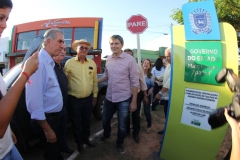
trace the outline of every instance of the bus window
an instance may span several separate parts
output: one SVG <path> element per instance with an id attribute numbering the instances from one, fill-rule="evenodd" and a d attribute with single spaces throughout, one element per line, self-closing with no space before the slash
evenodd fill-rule
<path id="1" fill-rule="evenodd" d="M 74 39 L 76 40 L 85 39 L 92 44 L 93 47 L 94 43 L 93 45 L 94 32 L 94 28 L 75 28 Z"/>

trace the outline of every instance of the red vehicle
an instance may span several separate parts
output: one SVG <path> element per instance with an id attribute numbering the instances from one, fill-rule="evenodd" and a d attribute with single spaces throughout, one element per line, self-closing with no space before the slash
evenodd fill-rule
<path id="1" fill-rule="evenodd" d="M 43 36 L 46 30 L 50 28 L 56 27 L 62 30 L 64 35 L 67 53 L 67 55 L 73 56 L 77 53 L 71 48 L 71 44 L 72 44 L 74 40 L 85 39 L 90 42 L 91 42 L 92 46 L 88 53 L 88 57 L 94 60 L 97 65 L 97 73 L 102 73 L 101 64 L 101 55 L 102 51 L 101 47 L 102 39 L 102 30 L 103 18 L 59 18 L 57 19 L 52 19 L 32 22 L 21 24 L 15 25 L 12 30 L 12 34 L 11 39 L 9 45 L 9 52 L 6 56 L 10 58 L 10 69 L 18 63 L 22 61 L 33 40 L 37 36 Z"/>

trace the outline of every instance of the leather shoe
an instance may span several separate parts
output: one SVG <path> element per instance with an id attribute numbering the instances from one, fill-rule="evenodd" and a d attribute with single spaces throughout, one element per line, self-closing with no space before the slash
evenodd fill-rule
<path id="1" fill-rule="evenodd" d="M 70 148 L 66 148 L 68 149 L 61 150 L 61 152 L 71 154 L 75 151 L 73 150 L 70 149 Z"/>
<path id="2" fill-rule="evenodd" d="M 138 143 L 140 142 L 140 138 L 139 135 L 135 135 L 137 136 L 133 136 L 135 142 Z"/>
<path id="3" fill-rule="evenodd" d="M 96 144 L 92 143 L 89 141 L 88 141 L 84 143 L 90 147 L 96 147 Z"/>
<path id="4" fill-rule="evenodd" d="M 160 130 L 159 132 L 158 130 L 158 134 L 163 134 L 164 130 Z"/>
<path id="5" fill-rule="evenodd" d="M 81 153 L 85 152 L 85 150 L 83 146 L 81 145 L 77 147 L 78 152 Z"/>

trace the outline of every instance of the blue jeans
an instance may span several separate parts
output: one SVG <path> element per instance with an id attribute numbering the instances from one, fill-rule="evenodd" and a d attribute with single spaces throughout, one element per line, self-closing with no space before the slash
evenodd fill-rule
<path id="1" fill-rule="evenodd" d="M 106 99 L 105 99 L 102 118 L 104 132 L 104 136 L 105 138 L 109 138 L 110 137 L 111 129 L 110 123 L 113 116 L 116 111 L 117 111 L 118 122 L 118 126 L 117 141 L 116 140 L 117 145 L 121 145 L 123 144 L 126 133 L 127 123 L 127 119 L 129 115 L 129 108 L 130 98 L 127 99 L 127 100 L 119 102 L 114 103 Z"/>
<path id="2" fill-rule="evenodd" d="M 2 160 L 23 160 L 23 159 L 18 151 L 15 146 L 14 144 L 13 147 L 5 156 Z"/>
<path id="3" fill-rule="evenodd" d="M 151 127 L 152 123 L 152 119 L 150 111 L 151 96 L 152 95 L 148 96 L 148 104 L 145 104 L 144 107 L 144 111 L 146 118 L 147 122 L 147 126 L 148 128 Z"/>

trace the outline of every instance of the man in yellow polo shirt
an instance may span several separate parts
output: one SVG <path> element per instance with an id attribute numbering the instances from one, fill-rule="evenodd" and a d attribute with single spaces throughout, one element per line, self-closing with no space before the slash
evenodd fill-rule
<path id="1" fill-rule="evenodd" d="M 83 39 L 79 40 L 75 40 L 72 45 L 72 47 L 77 53 L 76 57 L 69 59 L 66 63 L 64 69 L 68 79 L 68 83 L 69 105 L 69 112 L 72 122 L 75 141 L 77 144 L 79 153 L 84 151 L 83 144 L 86 144 L 91 147 L 95 147 L 97 146 L 89 141 L 90 131 L 90 119 L 92 111 L 92 107 L 96 104 L 98 88 L 97 77 L 97 70 L 96 65 L 94 61 L 86 57 L 91 46 L 91 43 Z"/>

